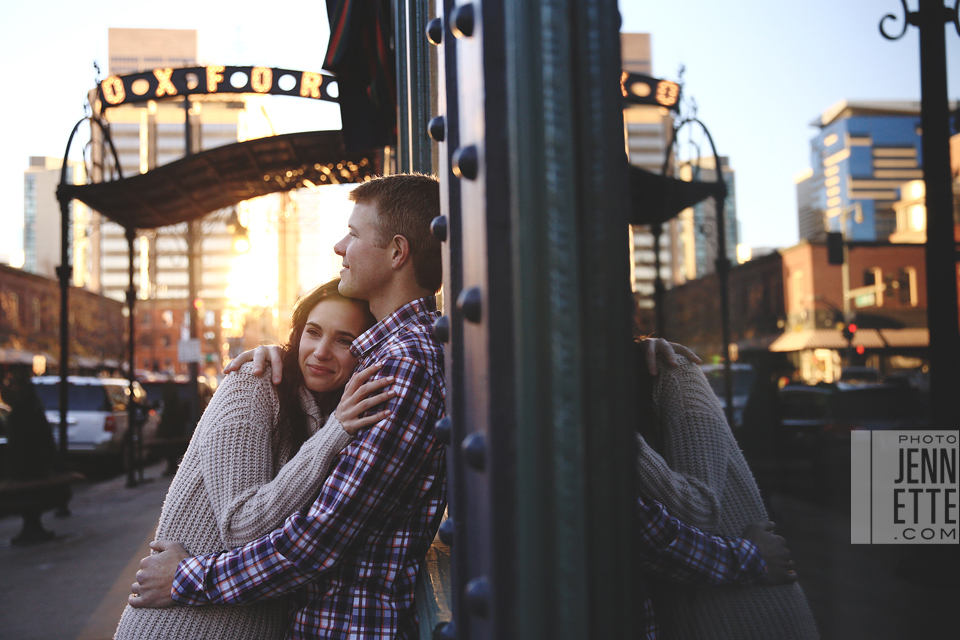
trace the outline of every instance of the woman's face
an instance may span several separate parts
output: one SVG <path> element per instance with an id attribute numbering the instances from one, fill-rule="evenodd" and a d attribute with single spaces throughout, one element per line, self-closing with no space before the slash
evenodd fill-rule
<path id="1" fill-rule="evenodd" d="M 343 300 L 333 299 L 320 301 L 310 312 L 300 340 L 298 359 L 306 387 L 315 392 L 328 392 L 339 388 L 347 383 L 358 362 L 349 351 L 351 344 L 366 328 L 364 314 L 357 305 Z"/>

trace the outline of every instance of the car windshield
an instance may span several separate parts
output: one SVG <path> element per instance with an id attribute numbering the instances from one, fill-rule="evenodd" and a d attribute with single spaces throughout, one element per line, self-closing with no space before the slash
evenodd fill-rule
<path id="1" fill-rule="evenodd" d="M 68 408 L 72 411 L 111 411 L 112 407 L 104 391 L 104 387 L 99 385 L 80 385 L 68 384 Z M 54 384 L 38 384 L 34 386 L 46 410 L 59 411 L 59 383 Z"/>
<path id="2" fill-rule="evenodd" d="M 919 393 L 912 389 L 903 388 L 876 387 L 848 390 L 834 395 L 832 407 L 834 414 L 838 419 L 848 419 L 886 421 L 923 417 L 926 413 L 926 406 Z"/>
<path id="3" fill-rule="evenodd" d="M 820 392 L 802 391 L 796 392 L 786 391 L 781 393 L 781 400 L 783 417 L 787 419 L 824 419 L 827 413 L 828 401 L 831 394 Z"/>

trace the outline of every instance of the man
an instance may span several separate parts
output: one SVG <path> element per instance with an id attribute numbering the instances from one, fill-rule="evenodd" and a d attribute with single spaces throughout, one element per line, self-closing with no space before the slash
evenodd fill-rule
<path id="1" fill-rule="evenodd" d="M 358 338 L 351 347 L 361 369 L 379 361 L 383 365 L 377 377 L 393 376 L 396 395 L 389 403 L 390 416 L 345 448 L 313 505 L 290 516 L 281 528 L 241 548 L 228 552 L 192 557 L 177 543 L 159 540 L 150 546 L 161 553 L 143 559 L 129 602 L 133 606 L 203 605 L 213 603 L 243 604 L 298 590 L 296 609 L 288 638 L 417 638 L 418 628 L 413 600 L 417 569 L 436 533 L 446 503 L 444 450 L 434 437 L 434 424 L 444 413 L 443 349 L 433 336 L 432 325 L 437 316 L 434 296 L 442 281 L 440 246 L 429 230 L 430 221 L 439 214 L 439 183 L 430 176 L 402 174 L 379 178 L 356 187 L 349 196 L 356 203 L 349 220 L 349 233 L 334 247 L 342 262 L 340 293 L 367 301 L 378 323 Z"/>

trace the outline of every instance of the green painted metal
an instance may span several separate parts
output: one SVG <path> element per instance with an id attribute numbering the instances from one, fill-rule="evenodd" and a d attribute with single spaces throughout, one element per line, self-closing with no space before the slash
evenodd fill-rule
<path id="1" fill-rule="evenodd" d="M 409 156 L 409 149 L 411 134 L 409 127 L 409 100 L 408 96 L 411 89 L 409 85 L 408 67 L 409 63 L 407 52 L 410 45 L 406 16 L 406 0 L 392 0 L 391 10 L 393 16 L 394 38 L 394 49 L 396 70 L 397 116 L 397 129 L 396 172 L 403 173 L 410 171 Z"/>
<path id="2" fill-rule="evenodd" d="M 511 178 L 517 358 L 517 422 L 519 638 L 625 638 L 634 636 L 635 596 L 635 491 L 627 385 L 631 374 L 626 358 L 630 322 L 625 205 L 626 167 L 618 90 L 619 46 L 616 5 L 608 2 L 549 0 L 540 3 L 506 2 L 508 112 Z"/>
<path id="3" fill-rule="evenodd" d="M 392 5 L 396 49 L 398 124 L 397 172 L 419 172 L 430 173 L 434 172 L 431 143 L 426 131 L 431 109 L 431 76 L 429 44 L 423 32 L 431 14 L 430 0 L 394 0 Z"/>

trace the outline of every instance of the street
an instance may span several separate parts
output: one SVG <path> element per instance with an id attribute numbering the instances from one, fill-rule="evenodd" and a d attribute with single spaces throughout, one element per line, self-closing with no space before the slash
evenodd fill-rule
<path id="1" fill-rule="evenodd" d="M 53 541 L 29 547 L 14 547 L 8 542 L 20 531 L 21 521 L 17 516 L 0 519 L 0 638 L 7 640 L 106 640 L 112 637 L 141 558 L 149 552 L 148 544 L 153 539 L 162 503 L 171 479 L 161 477 L 165 464 L 156 464 L 144 470 L 145 483 L 136 488 L 126 489 L 126 476 L 75 485 L 70 507 L 72 515 L 61 519 L 50 513 L 43 515 L 43 526 L 58 535 Z"/>
<path id="2" fill-rule="evenodd" d="M 170 478 L 162 478 L 162 463 L 145 470 L 146 483 L 134 489 L 125 488 L 126 476 L 77 485 L 70 507 L 73 515 L 62 520 L 46 513 L 43 526 L 57 533 L 55 541 L 31 547 L 12 547 L 8 541 L 20 530 L 19 518 L 0 518 L 0 638 L 14 640 L 106 640 L 111 638 L 141 557 L 147 554 Z M 778 494 L 772 499 L 778 531 L 788 539 L 804 589 L 824 640 L 887 640 L 954 638 L 960 626 L 960 610 L 957 606 L 957 572 L 945 558 L 946 546 L 850 545 L 849 516 L 843 506 L 828 507 Z M 943 576 L 949 586 L 925 586 L 905 574 L 926 572 L 928 581 Z M 957 546 L 951 547 L 955 563 Z"/>

